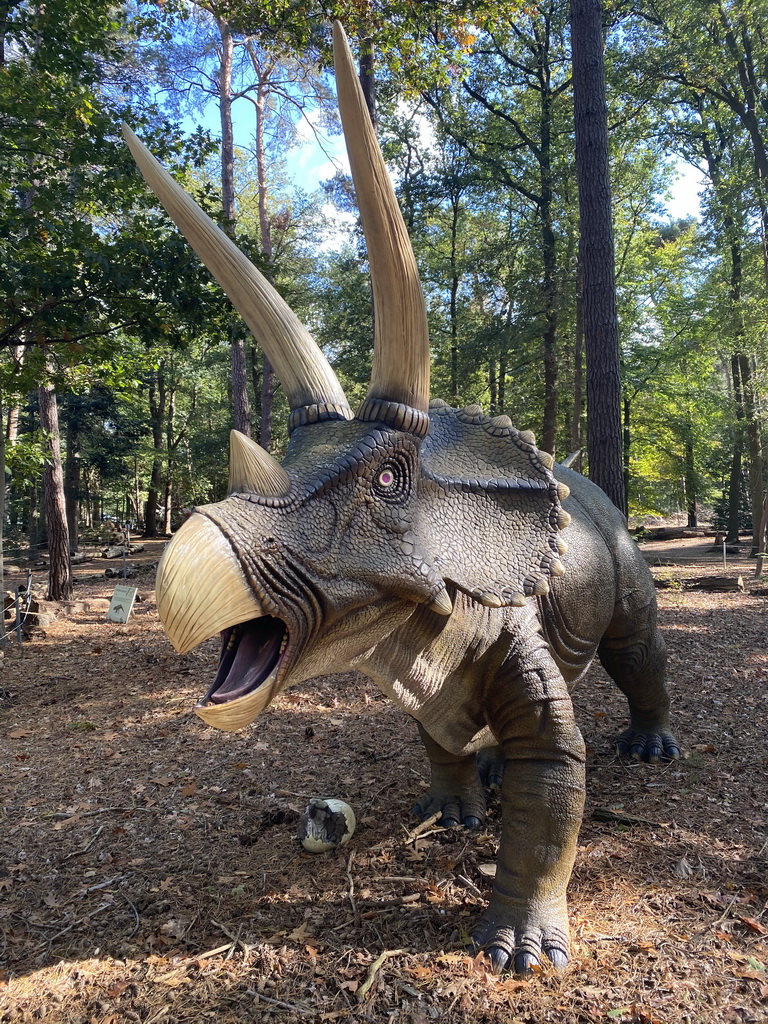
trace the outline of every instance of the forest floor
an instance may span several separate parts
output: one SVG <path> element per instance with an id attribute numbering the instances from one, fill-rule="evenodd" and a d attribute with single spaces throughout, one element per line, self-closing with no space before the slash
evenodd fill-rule
<path id="1" fill-rule="evenodd" d="M 177 657 L 160 630 L 153 599 L 153 570 L 160 544 L 149 544 L 136 585 L 143 598 L 126 625 L 107 624 L 103 613 L 77 613 L 36 631 L 22 647 L 6 647 L 0 693 L 0 1021 L 60 1024 L 311 1022 L 562 1024 L 746 1024 L 768 1020 L 768 611 L 765 588 L 753 583 L 754 561 L 707 550 L 711 540 L 647 544 L 648 558 L 680 562 L 654 569 L 673 585 L 659 592 L 661 620 L 669 648 L 675 731 L 685 750 L 680 762 L 659 767 L 630 763 L 616 756 L 612 740 L 625 725 L 624 699 L 598 667 L 579 688 L 574 699 L 588 749 L 586 810 L 570 892 L 573 958 L 565 974 L 543 969 L 529 980 L 489 975 L 487 959 L 469 954 L 461 943 L 488 898 L 500 827 L 498 802 L 492 798 L 488 826 L 479 833 L 431 827 L 419 834 L 409 809 L 427 784 L 428 771 L 414 726 L 369 683 L 355 674 L 325 678 L 285 693 L 244 733 L 226 734 L 203 726 L 190 709 L 211 680 L 218 654 L 215 641 Z M 305 853 L 295 839 L 297 819 L 312 795 L 343 797 L 357 811 L 357 830 L 349 845 L 323 856 Z M 679 577 L 742 574 L 747 592 L 708 593 L 675 585 Z M 98 560 L 78 568 L 77 597 L 110 596 L 115 586 Z"/>

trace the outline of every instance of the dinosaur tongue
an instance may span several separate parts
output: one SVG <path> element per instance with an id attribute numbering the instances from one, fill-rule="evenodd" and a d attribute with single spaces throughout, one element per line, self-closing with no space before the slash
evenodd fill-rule
<path id="1" fill-rule="evenodd" d="M 260 686 L 270 675 L 279 661 L 286 635 L 285 624 L 280 620 L 267 615 L 221 631 L 222 649 L 219 667 L 215 680 L 200 704 L 223 704 L 243 696 Z"/>

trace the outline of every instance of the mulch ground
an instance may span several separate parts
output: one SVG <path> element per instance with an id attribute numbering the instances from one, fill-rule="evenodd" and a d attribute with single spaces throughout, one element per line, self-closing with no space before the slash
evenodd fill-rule
<path id="1" fill-rule="evenodd" d="M 544 970 L 529 980 L 489 975 L 485 958 L 468 955 L 462 943 L 489 894 L 500 825 L 497 802 L 482 833 L 429 827 L 421 832 L 408 811 L 427 783 L 428 772 L 414 726 L 364 679 L 353 674 L 321 679 L 285 694 L 241 735 L 207 729 L 190 710 L 208 684 L 218 655 L 214 641 L 181 658 L 173 653 L 155 618 L 151 564 L 135 580 L 143 599 L 126 625 L 108 625 L 103 614 L 78 613 L 34 633 L 21 649 L 6 646 L 0 693 L 0 1021 L 56 1024 L 324 1022 L 559 1024 L 717 1024 L 768 1020 L 768 707 L 767 598 L 751 580 L 755 563 L 731 556 L 727 567 L 699 541 L 662 546 L 658 558 L 680 560 L 680 576 L 743 574 L 748 592 L 715 594 L 672 587 L 659 592 L 662 624 L 668 642 L 676 732 L 686 751 L 680 763 L 661 767 L 630 764 L 615 755 L 612 741 L 625 724 L 623 698 L 597 667 L 574 696 L 588 748 L 587 806 L 570 894 L 573 960 L 564 975 Z M 355 809 L 359 825 L 349 845 L 327 855 L 306 854 L 295 839 L 297 818 L 312 795 L 344 797 Z M 97 560 L 78 569 L 77 596 L 110 596 L 114 586 Z M 144 554 L 145 564 L 157 558 L 157 544 Z"/>

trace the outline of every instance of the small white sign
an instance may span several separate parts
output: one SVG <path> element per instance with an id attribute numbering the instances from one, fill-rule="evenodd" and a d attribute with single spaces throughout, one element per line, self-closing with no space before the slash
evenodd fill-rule
<path id="1" fill-rule="evenodd" d="M 111 601 L 110 607 L 107 616 L 107 621 L 118 623 L 126 623 L 132 611 L 133 606 L 137 593 L 137 589 L 123 585 L 116 585 Z"/>

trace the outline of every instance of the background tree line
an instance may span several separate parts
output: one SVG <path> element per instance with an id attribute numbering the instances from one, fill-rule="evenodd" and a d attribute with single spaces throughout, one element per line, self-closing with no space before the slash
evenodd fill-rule
<path id="1" fill-rule="evenodd" d="M 328 52 L 328 17 L 341 16 L 357 49 L 366 97 L 400 195 L 427 296 L 434 360 L 433 393 L 458 404 L 477 403 L 537 432 L 539 445 L 560 457 L 577 450 L 588 473 L 585 341 L 569 2 L 470 1 L 431 8 L 398 0 L 342 0 L 318 4 L 205 0 L 120 4 L 90 0 L 0 2 L 0 393 L 6 551 L 47 541 L 52 561 L 51 592 L 63 597 L 70 587 L 68 555 L 81 533 L 112 517 L 152 536 L 173 530 L 188 506 L 224 497 L 228 430 L 234 425 L 278 454 L 285 445 L 285 408 L 278 382 L 217 287 L 151 199 L 120 140 L 119 123 L 125 119 L 282 292 L 330 356 L 350 398 L 361 397 L 370 374 L 371 310 L 365 252 L 346 175 L 294 185 L 287 173 L 286 155 L 307 132 L 329 147 L 338 131 Z M 753 552 L 764 551 L 766 496 L 765 374 L 768 283 L 768 10 L 757 0 L 645 0 L 630 6 L 618 0 L 603 7 L 621 387 L 621 460 L 631 515 L 714 512 L 732 540 L 751 527 Z M 701 218 L 675 222 L 665 213 L 665 195 L 681 161 L 698 168 L 703 178 Z"/>

